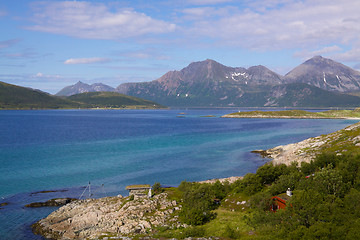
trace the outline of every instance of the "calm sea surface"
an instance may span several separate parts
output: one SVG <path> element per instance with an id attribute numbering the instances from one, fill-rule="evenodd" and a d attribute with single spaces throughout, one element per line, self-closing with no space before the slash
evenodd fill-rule
<path id="1" fill-rule="evenodd" d="M 84 192 L 83 197 L 89 197 L 90 191 L 83 191 L 90 181 L 92 198 L 121 194 L 126 195 L 125 186 L 132 184 L 152 184 L 159 182 L 164 185 L 177 186 L 182 180 L 195 181 L 233 176 L 240 176 L 250 172 L 255 172 L 258 167 L 267 161 L 249 151 L 257 149 L 265 149 L 302 140 L 311 137 L 335 131 L 356 122 L 355 120 L 234 119 L 219 118 L 219 116 L 236 111 L 227 109 L 228 110 L 51 110 L 29 111 L 0 111 L 0 203 L 5 202 L 9 204 L 0 208 L 0 239 L 42 239 L 31 233 L 30 224 L 46 216 L 57 208 L 40 208 L 34 209 L 24 208 L 25 204 L 38 201 L 44 201 L 57 197 L 78 197 Z M 217 117 L 203 117 L 211 114 Z"/>

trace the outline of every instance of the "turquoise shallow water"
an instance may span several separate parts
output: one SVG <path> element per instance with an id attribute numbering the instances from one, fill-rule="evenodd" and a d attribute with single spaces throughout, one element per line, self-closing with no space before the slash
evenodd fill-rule
<path id="1" fill-rule="evenodd" d="M 125 185 L 133 184 L 161 182 L 162 184 L 176 186 L 183 180 L 194 181 L 233 176 L 239 176 L 254 171 L 267 160 L 249 152 L 255 149 L 264 149 L 335 131 L 356 122 L 352 120 L 307 120 L 265 119 L 226 119 L 218 117 L 235 110 L 44 110 L 40 111 L 0 111 L 0 202 L 10 203 L 0 209 L 0 239 L 42 239 L 31 233 L 30 224 L 50 213 L 55 208 L 29 209 L 22 207 L 27 203 L 46 200 L 56 197 L 79 197 L 90 180 L 94 198 L 110 195 L 125 194 Z M 44 190 L 54 190 L 59 192 L 45 193 L 35 193 Z M 215 118 L 203 117 L 206 115 L 215 115 Z"/>

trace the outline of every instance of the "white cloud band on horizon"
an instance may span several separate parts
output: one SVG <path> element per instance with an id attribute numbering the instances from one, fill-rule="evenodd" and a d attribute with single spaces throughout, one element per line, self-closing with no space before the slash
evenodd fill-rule
<path id="1" fill-rule="evenodd" d="M 64 64 L 70 64 L 68 65 L 75 64 L 85 64 L 102 63 L 108 62 L 111 60 L 107 58 L 101 58 L 95 57 L 93 58 L 71 58 L 65 61 L 64 60 Z"/>

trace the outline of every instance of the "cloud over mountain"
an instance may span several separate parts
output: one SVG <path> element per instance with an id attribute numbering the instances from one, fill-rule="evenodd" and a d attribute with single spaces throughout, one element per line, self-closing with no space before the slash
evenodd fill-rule
<path id="1" fill-rule="evenodd" d="M 214 7 L 203 8 L 192 8 L 183 10 L 186 19 L 202 19 L 192 23 L 188 29 L 191 33 L 205 37 L 209 37 L 223 41 L 227 44 L 238 45 L 248 48 L 264 50 L 301 47 L 316 49 L 321 44 L 330 44 L 334 42 L 347 44 L 353 41 L 359 42 L 360 30 L 358 9 L 360 9 L 360 2 L 352 0 L 338 1 L 307 0 L 303 1 L 271 1 L 272 5 L 264 5 L 264 1 L 257 1 L 248 4 L 246 8 L 232 7 L 228 6 Z M 210 12 L 217 12 L 217 17 L 209 17 Z"/>

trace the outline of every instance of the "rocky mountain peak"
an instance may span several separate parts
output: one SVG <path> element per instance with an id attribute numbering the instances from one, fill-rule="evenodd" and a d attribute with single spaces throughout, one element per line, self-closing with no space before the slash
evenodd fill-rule
<path id="1" fill-rule="evenodd" d="M 315 56 L 292 70 L 285 76 L 288 83 L 294 83 L 292 82 L 302 83 L 306 83 L 326 90 L 333 91 L 346 92 L 360 90 L 360 72 L 353 70 L 353 69 L 342 64 L 326 58 L 319 56 Z"/>
<path id="2" fill-rule="evenodd" d="M 80 86 L 84 85 L 89 86 L 89 84 L 84 83 L 80 81 L 79 81 L 73 86 Z"/>
<path id="3" fill-rule="evenodd" d="M 113 92 L 115 89 L 107 85 L 100 83 L 95 83 L 91 85 L 90 85 L 80 81 L 75 84 L 70 86 L 65 87 L 56 94 L 58 96 L 69 96 L 81 93 L 90 92 L 97 92 L 104 91 Z"/>

